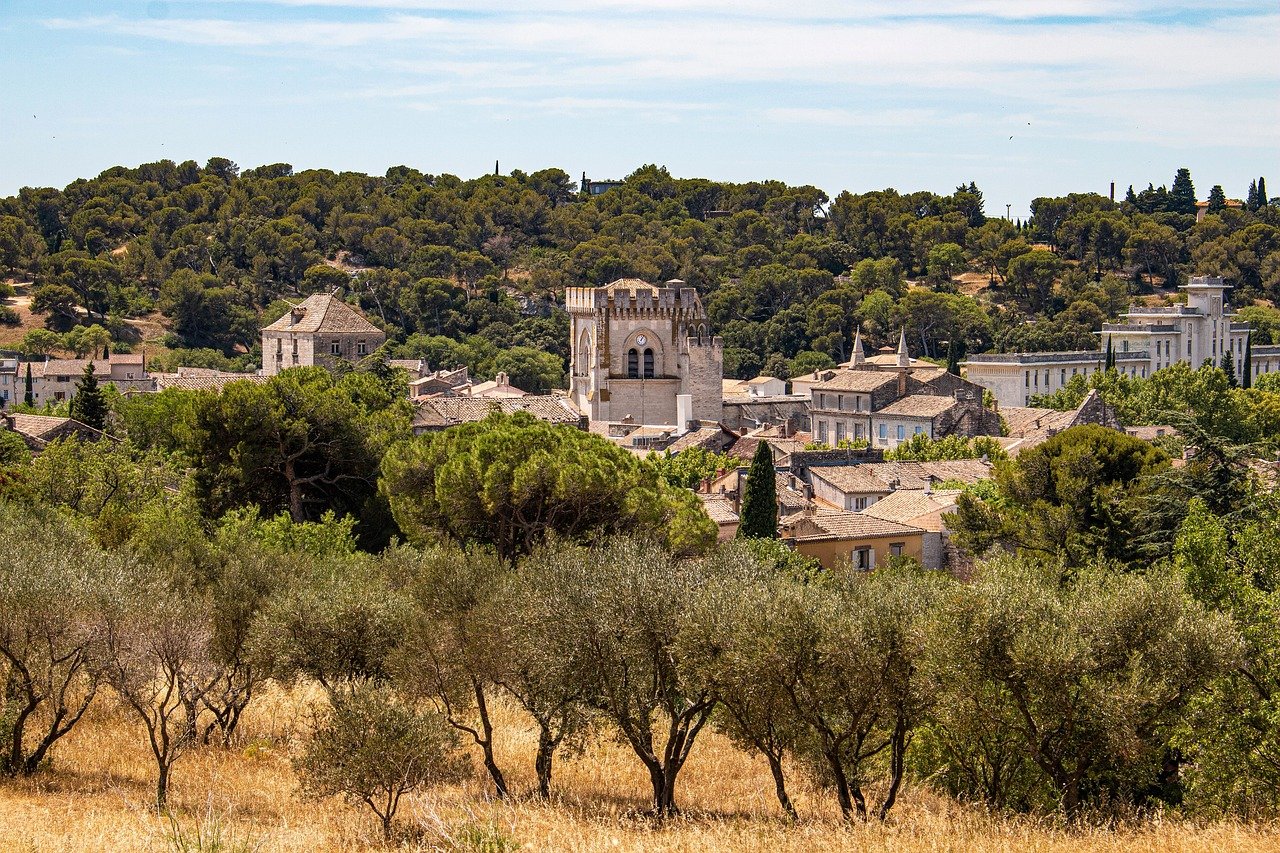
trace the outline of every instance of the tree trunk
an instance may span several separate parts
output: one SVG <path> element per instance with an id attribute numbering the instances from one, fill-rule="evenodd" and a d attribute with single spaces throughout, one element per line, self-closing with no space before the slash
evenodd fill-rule
<path id="1" fill-rule="evenodd" d="M 546 800 L 550 798 L 550 789 L 552 774 L 553 755 L 556 745 L 547 726 L 540 723 L 538 750 L 535 761 L 535 765 L 538 782 L 538 794 L 541 799 Z"/>
<path id="2" fill-rule="evenodd" d="M 669 773 L 662 767 L 660 763 L 655 760 L 647 763 L 650 775 L 653 794 L 654 814 L 660 818 L 664 818 L 674 813 L 673 795 L 674 791 L 674 781 Z"/>
<path id="3" fill-rule="evenodd" d="M 295 464 L 293 459 L 285 460 L 284 475 L 289 487 L 289 503 L 291 519 L 295 522 L 301 522 L 305 521 L 303 498 L 301 487 L 296 480 Z"/>
<path id="4" fill-rule="evenodd" d="M 851 821 L 854 815 L 854 808 L 850 793 L 850 789 L 846 774 L 838 756 L 834 753 L 828 753 L 826 756 L 832 773 L 837 797 L 843 819 L 847 822 Z"/>
<path id="5" fill-rule="evenodd" d="M 508 798 L 508 788 L 504 776 L 496 762 L 493 749 L 492 723 L 488 714 L 487 703 L 483 688 L 478 682 L 473 682 L 473 687 L 477 703 L 477 708 L 480 718 L 483 736 L 479 744 L 482 750 L 483 762 L 495 786 L 497 797 L 502 800 Z"/>
<path id="6" fill-rule="evenodd" d="M 156 802 L 157 810 L 162 811 L 166 809 L 169 783 L 170 765 L 163 760 L 158 760 L 158 771 L 156 793 Z"/>
<path id="7" fill-rule="evenodd" d="M 894 806 L 903 778 L 905 766 L 906 732 L 906 721 L 900 716 L 895 727 L 891 743 L 890 774 L 890 786 L 885 798 L 878 810 L 878 818 L 883 822 L 886 818 L 888 813 Z"/>
<path id="8" fill-rule="evenodd" d="M 766 752 L 766 757 L 774 780 L 776 796 L 783 810 L 790 820 L 794 821 L 798 819 L 798 815 L 786 789 L 781 757 Z"/>

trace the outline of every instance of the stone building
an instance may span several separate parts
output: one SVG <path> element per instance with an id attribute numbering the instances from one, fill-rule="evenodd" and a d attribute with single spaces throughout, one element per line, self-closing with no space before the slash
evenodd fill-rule
<path id="1" fill-rule="evenodd" d="M 386 335 L 358 311 L 331 294 L 313 294 L 262 330 L 263 375 L 272 376 L 288 368 L 302 366 L 322 366 L 332 369 L 341 361 L 355 364 L 378 349 L 386 341 Z"/>
<path id="2" fill-rule="evenodd" d="M 1228 287 L 1221 278 L 1198 276 L 1182 287 L 1187 296 L 1187 304 L 1165 307 L 1133 306 L 1120 323 L 1104 323 L 1099 333 L 1101 348 L 1093 351 L 982 354 L 971 356 L 965 364 L 967 378 L 991 390 L 1001 406 L 1027 406 L 1032 396 L 1052 393 L 1066 386 L 1075 375 L 1087 376 L 1105 369 L 1105 349 L 1110 341 L 1118 372 L 1136 378 L 1145 378 L 1158 370 L 1179 362 L 1188 362 L 1194 369 L 1208 359 L 1217 366 L 1230 351 L 1238 378 L 1243 374 L 1246 342 L 1252 330 L 1249 324 L 1236 322 L 1224 295 Z M 1251 349 L 1252 372 L 1255 377 L 1280 370 L 1280 346 L 1254 344 Z"/>
<path id="3" fill-rule="evenodd" d="M 571 325 L 571 362 L 569 400 L 593 422 L 630 422 L 643 425 L 671 425 L 682 431 L 691 420 L 719 422 L 722 417 L 723 343 L 709 333 L 707 315 L 695 290 L 676 279 L 659 286 L 636 279 L 622 279 L 600 288 L 567 288 L 566 303 Z"/>

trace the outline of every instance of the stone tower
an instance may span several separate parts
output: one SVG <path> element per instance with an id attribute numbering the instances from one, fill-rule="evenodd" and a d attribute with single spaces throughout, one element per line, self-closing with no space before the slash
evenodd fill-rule
<path id="1" fill-rule="evenodd" d="M 592 421 L 621 421 L 630 418 L 640 424 L 683 426 L 679 398 L 689 395 L 688 418 L 717 422 L 722 418 L 723 342 L 709 334 L 707 316 L 695 289 L 676 279 L 659 286 L 636 279 L 622 279 L 600 288 L 567 288 L 566 305 L 571 321 L 571 362 L 570 399 Z"/>

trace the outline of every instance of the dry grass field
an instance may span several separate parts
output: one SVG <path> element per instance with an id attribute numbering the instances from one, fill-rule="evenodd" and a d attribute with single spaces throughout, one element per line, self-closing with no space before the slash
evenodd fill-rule
<path id="1" fill-rule="evenodd" d="M 511 804 L 492 801 L 479 778 L 459 787 L 414 796 L 403 805 L 397 822 L 407 831 L 401 849 L 460 851 L 828 851 L 1247 851 L 1280 849 L 1280 831 L 1227 823 L 1200 825 L 1163 821 L 1137 827 L 1068 831 L 1049 822 L 998 819 L 956 805 L 919 787 L 910 790 L 887 824 L 845 827 L 824 795 L 796 780 L 793 788 L 803 819 L 794 827 L 781 820 L 765 766 L 708 732 L 697 746 L 681 780 L 682 817 L 658 825 L 644 816 L 646 782 L 631 754 L 606 738 L 591 744 L 584 755 L 563 760 L 557 768 L 558 801 L 548 805 L 525 799 Z M 252 706 L 245 722 L 244 741 L 234 749 L 209 748 L 186 754 L 175 768 L 170 818 L 150 810 L 153 767 L 141 733 L 119 709 L 104 701 L 56 753 L 54 766 L 34 778 L 0 785 L 0 850 L 9 851 L 350 851 L 382 848 L 379 829 L 370 814 L 336 801 L 315 802 L 301 798 L 288 756 L 307 729 L 308 707 L 297 694 L 275 694 Z M 518 719 L 506 716 L 500 758 L 516 788 L 532 788 L 532 732 L 516 731 Z M 199 833 L 206 838 L 202 847 L 189 842 Z"/>

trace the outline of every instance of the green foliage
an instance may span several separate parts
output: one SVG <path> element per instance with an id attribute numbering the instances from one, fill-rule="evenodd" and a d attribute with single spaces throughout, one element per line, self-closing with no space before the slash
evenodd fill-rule
<path id="1" fill-rule="evenodd" d="M 319 797 L 342 795 L 353 802 L 366 804 L 379 818 L 385 839 L 391 839 L 392 823 L 403 795 L 420 788 L 453 783 L 467 776 L 465 762 L 458 752 L 457 736 L 442 718 L 433 713 L 416 710 L 400 697 L 382 688 L 362 687 L 335 700 L 330 710 L 319 717 L 314 734 L 296 765 L 306 793 Z"/>
<path id="2" fill-rule="evenodd" d="M 741 522 L 736 535 L 740 538 L 752 538 L 775 539 L 778 535 L 778 519 L 777 486 L 772 451 L 767 441 L 759 440 L 747 474 L 740 514 Z"/>
<path id="3" fill-rule="evenodd" d="M 1151 444 L 1096 424 L 1071 428 L 997 466 L 994 478 L 1000 497 L 992 503 L 969 491 L 959 495 L 956 514 L 949 516 L 954 537 L 965 547 L 981 555 L 994 545 L 1019 548 L 1065 560 L 1068 565 L 1079 566 L 1101 553 L 1118 560 L 1136 559 L 1134 538 L 1128 524 L 1131 516 L 1146 509 L 1139 480 L 1167 466 L 1167 458 Z"/>
<path id="4" fill-rule="evenodd" d="M 931 461 L 986 458 L 990 461 L 995 462 L 1007 459 L 1008 455 L 995 439 L 987 436 L 971 437 L 952 435 L 936 440 L 932 439 L 920 432 L 896 447 L 885 452 L 885 459 L 899 461 Z"/>
<path id="5" fill-rule="evenodd" d="M 651 453 L 646 461 L 651 464 L 665 483 L 673 487 L 693 489 L 704 479 L 715 476 L 719 471 L 735 468 L 737 463 L 726 455 L 713 452 L 701 447 L 691 447 L 674 454 L 665 454 Z"/>
<path id="6" fill-rule="evenodd" d="M 691 492 L 666 485 L 654 469 L 605 439 L 571 428 L 551 425 L 523 413 L 507 416 L 495 413 L 480 422 L 463 425 L 394 446 L 384 460 L 382 488 L 399 526 L 413 542 L 430 542 L 444 536 L 460 541 L 491 544 L 505 560 L 512 560 L 552 534 L 580 540 L 608 533 L 650 531 L 681 553 L 694 553 L 715 540 L 715 527 Z"/>

